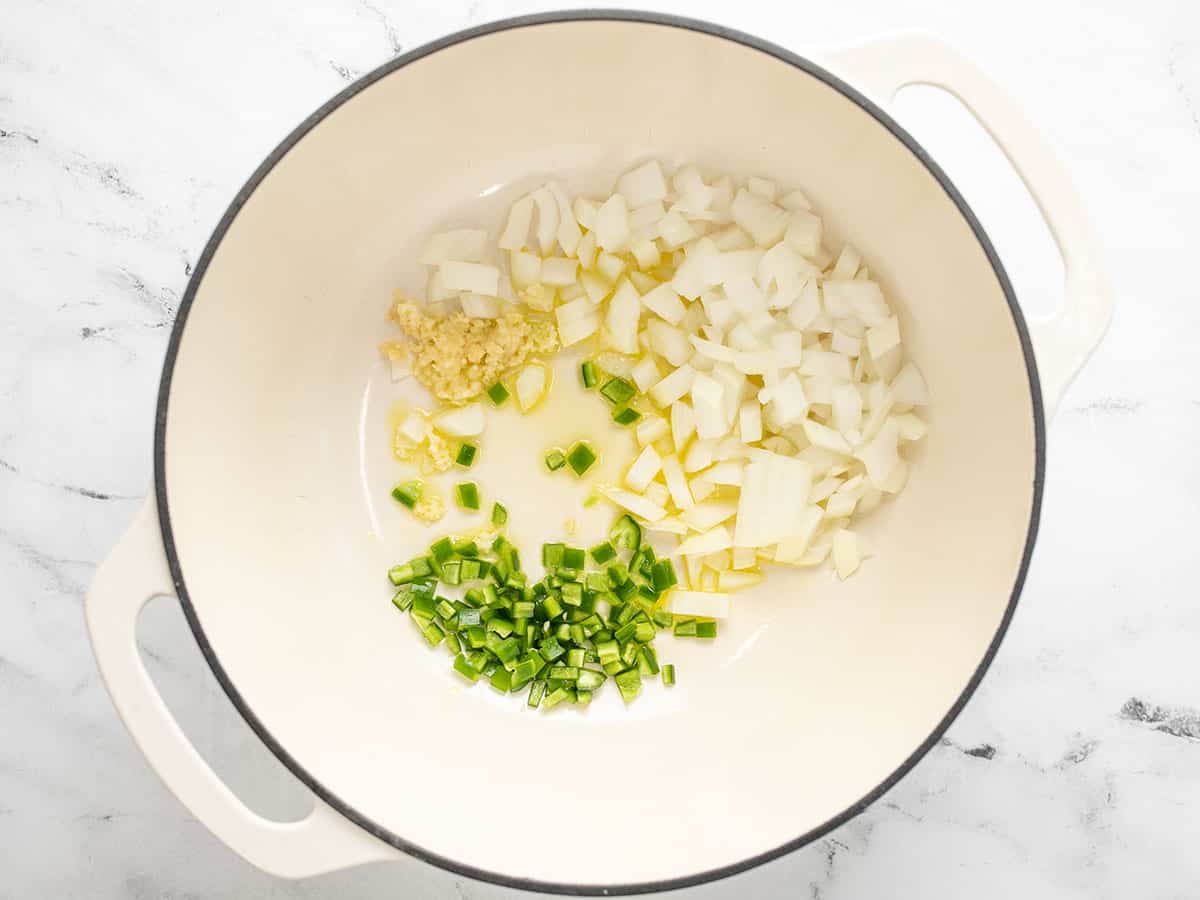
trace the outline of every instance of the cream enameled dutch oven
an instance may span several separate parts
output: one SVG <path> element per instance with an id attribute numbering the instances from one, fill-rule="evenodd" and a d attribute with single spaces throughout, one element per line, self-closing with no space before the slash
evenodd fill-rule
<path id="1" fill-rule="evenodd" d="M 1091 234 L 1062 170 L 1011 104 L 964 58 L 929 37 L 899 36 L 821 55 L 822 65 L 743 34 L 667 16 L 603 12 L 536 16 L 475 28 L 406 54 L 358 81 L 311 116 L 272 153 L 237 196 L 206 248 L 186 293 L 166 356 L 157 415 L 154 496 L 96 576 L 86 607 L 95 653 L 118 710 L 153 767 L 195 816 L 245 859 L 270 872 L 295 878 L 407 853 L 477 879 L 564 893 L 630 893 L 691 885 L 743 870 L 811 842 L 862 810 L 903 776 L 939 738 L 976 688 L 1012 616 L 1034 545 L 1045 462 L 1044 426 L 1063 390 L 1105 332 L 1111 303 Z M 529 177 L 552 175 L 587 190 L 586 173 L 607 172 L 647 156 L 802 186 L 825 219 L 833 247 L 852 239 L 900 312 L 908 350 L 924 371 L 933 397 L 930 433 L 904 495 L 868 520 L 875 556 L 845 584 L 823 571 L 780 570 L 739 601 L 718 642 L 670 644 L 681 682 L 624 708 L 614 691 L 583 713 L 543 714 L 454 681 L 443 654 L 426 651 L 391 605 L 383 571 L 427 545 L 431 535 L 386 501 L 397 468 L 387 458 L 385 370 L 374 347 L 390 334 L 383 313 L 422 233 L 505 198 Z M 1027 324 L 987 236 L 945 175 L 883 109 L 902 85 L 936 83 L 960 97 L 997 139 L 1039 202 L 1066 262 L 1066 303 L 1052 319 Z M 135 620 L 148 597 L 175 594 L 216 677 L 257 735 L 320 800 L 304 821 L 276 824 L 249 811 L 200 758 L 157 695 L 135 648 Z M 507 496 L 513 523 L 561 522 L 553 493 L 514 489 Z M 538 436 L 501 441 L 480 481 L 503 479 Z"/>

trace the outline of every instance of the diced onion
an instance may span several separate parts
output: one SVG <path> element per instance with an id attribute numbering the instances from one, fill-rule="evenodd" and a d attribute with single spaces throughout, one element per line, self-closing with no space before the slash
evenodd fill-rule
<path id="1" fill-rule="evenodd" d="M 684 396 L 691 388 L 693 380 L 696 374 L 695 370 L 686 364 L 676 369 L 661 380 L 650 391 L 650 396 L 661 407 L 667 407 Z"/>
<path id="2" fill-rule="evenodd" d="M 631 376 L 639 391 L 644 393 L 661 379 L 661 373 L 652 356 L 646 356 L 639 360 L 631 372 Z"/>
<path id="3" fill-rule="evenodd" d="M 690 537 L 681 542 L 677 551 L 682 555 L 698 555 L 709 554 L 727 549 L 732 546 L 732 539 L 728 531 L 724 526 L 719 525 L 710 530 Z"/>
<path id="4" fill-rule="evenodd" d="M 532 196 L 525 196 L 520 199 L 511 207 L 506 226 L 498 241 L 498 245 L 501 249 L 512 250 L 522 250 L 528 246 L 528 237 L 533 218 L 534 208 L 534 202 Z"/>
<path id="5" fill-rule="evenodd" d="M 835 257 L 824 245 L 825 228 L 805 194 L 757 176 L 738 184 L 726 175 L 707 180 L 688 164 L 668 175 L 657 160 L 647 160 L 620 175 L 613 193 L 596 199 L 570 195 L 552 180 L 513 203 L 497 247 L 509 253 L 505 273 L 491 264 L 484 230 L 453 229 L 430 236 L 420 257 L 431 268 L 426 291 L 427 308 L 444 316 L 459 307 L 473 318 L 496 318 L 510 301 L 553 316 L 562 347 L 593 339 L 592 361 L 604 374 L 630 380 L 640 395 L 630 407 L 641 415 L 632 431 L 639 449 L 620 486 L 605 488 L 604 495 L 660 533 L 678 535 L 686 585 L 668 593 L 669 608 L 682 615 L 725 615 L 729 593 L 759 583 L 762 560 L 797 566 L 815 566 L 831 555 L 840 578 L 851 575 L 866 555 L 852 525 L 909 481 L 905 445 L 926 437 L 926 421 L 914 411 L 929 404 L 929 389 L 919 369 L 906 359 L 899 318 L 855 247 L 846 243 Z M 513 382 L 518 407 L 528 411 L 549 388 L 549 369 L 537 362 L 520 370 Z M 481 406 L 440 411 L 431 426 L 450 436 L 473 436 L 483 429 Z M 396 439 L 419 445 L 432 423 L 415 412 L 397 430 Z M 408 374 L 404 358 L 391 356 L 397 374 Z"/>
<path id="6" fill-rule="evenodd" d="M 651 202 L 661 200 L 667 196 L 667 186 L 660 166 L 657 160 L 651 160 L 621 176 L 617 183 L 617 192 L 624 197 L 630 207 L 639 207 Z"/>
<path id="7" fill-rule="evenodd" d="M 451 291 L 460 291 L 471 292 L 494 297 L 498 292 L 500 271 L 496 266 L 450 260 L 441 264 L 438 269 L 444 288 Z"/>
<path id="8" fill-rule="evenodd" d="M 844 580 L 854 573 L 861 563 L 861 558 L 858 538 L 856 534 L 846 529 L 840 529 L 833 536 L 831 549 L 835 568 L 840 579 Z"/>
<path id="9" fill-rule="evenodd" d="M 711 618 L 724 618 L 728 616 L 729 608 L 729 597 L 727 593 L 674 589 L 668 593 L 666 602 L 671 612 L 677 615 L 690 616 L 699 616 Z"/>
<path id="10" fill-rule="evenodd" d="M 615 194 L 597 209 L 593 230 L 596 235 L 597 244 L 602 250 L 612 253 L 624 251 L 630 235 L 627 202 L 621 194 Z"/>
<path id="11" fill-rule="evenodd" d="M 646 445 L 635 461 L 630 467 L 625 476 L 625 484 L 636 492 L 643 492 L 660 471 L 662 466 L 662 460 L 652 445 Z"/>
<path id="12" fill-rule="evenodd" d="M 438 414 L 433 420 L 433 426 L 439 431 L 446 435 L 453 437 L 475 437 L 483 432 L 485 424 L 485 414 L 482 406 L 478 401 L 461 407 L 452 407 Z"/>
<path id="13" fill-rule="evenodd" d="M 427 265 L 439 265 L 447 261 L 480 262 L 485 258 L 487 232 L 481 229 L 457 229 L 435 234 L 430 237 L 420 257 L 420 263 Z"/>
<path id="14" fill-rule="evenodd" d="M 527 366 L 519 373 L 515 381 L 515 392 L 518 404 L 522 412 L 527 412 L 534 408 L 546 394 L 549 386 L 549 373 L 547 367 L 539 363 L 535 363 Z"/>
<path id="15" fill-rule="evenodd" d="M 643 496 L 618 488 L 609 487 L 602 492 L 611 501 L 639 518 L 654 522 L 666 517 L 667 513 L 666 509 Z"/>

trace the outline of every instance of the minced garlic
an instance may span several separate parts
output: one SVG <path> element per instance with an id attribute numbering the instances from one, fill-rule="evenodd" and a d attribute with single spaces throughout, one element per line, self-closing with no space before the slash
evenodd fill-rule
<path id="1" fill-rule="evenodd" d="M 441 497 L 436 494 L 426 491 L 413 507 L 413 515 L 419 520 L 428 524 L 436 523 L 445 515 L 445 505 Z"/>
<path id="2" fill-rule="evenodd" d="M 529 318 L 517 312 L 509 312 L 495 319 L 472 318 L 460 313 L 441 318 L 429 316 L 397 292 L 391 316 L 410 340 L 410 363 L 414 375 L 439 399 L 461 403 L 478 396 L 508 371 L 524 363 L 531 353 L 551 353 L 559 348 L 558 336 L 553 323 L 547 320 Z"/>

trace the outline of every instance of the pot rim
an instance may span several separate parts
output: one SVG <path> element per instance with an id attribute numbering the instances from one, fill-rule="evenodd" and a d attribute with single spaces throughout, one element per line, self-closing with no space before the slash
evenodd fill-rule
<path id="1" fill-rule="evenodd" d="M 187 623 L 217 681 L 247 724 L 282 764 L 323 802 L 372 835 L 411 856 L 458 875 L 520 890 L 577 896 L 626 895 L 674 890 L 699 885 L 741 873 L 812 843 L 861 813 L 905 777 L 941 738 L 972 697 L 993 660 L 1010 625 L 1027 574 L 1037 536 L 1044 485 L 1046 456 L 1045 417 L 1039 378 L 1028 327 L 1002 263 L 973 211 L 946 175 L 919 143 L 874 102 L 822 67 L 779 46 L 737 30 L 696 19 L 643 11 L 582 9 L 534 14 L 503 19 L 455 32 L 397 56 L 363 76 L 321 105 L 274 148 L 239 190 L 209 238 L 189 280 L 168 342 L 157 399 L 153 457 L 158 517 L 168 565 Z M 1035 465 L 1029 523 L 1021 560 L 1004 615 L 981 661 L 952 707 L 927 737 L 885 780 L 837 815 L 782 845 L 735 863 L 682 876 L 650 881 L 607 885 L 544 881 L 492 872 L 428 850 L 376 824 L 325 787 L 277 741 L 245 701 L 222 666 L 201 625 L 184 580 L 171 526 L 165 459 L 165 442 L 172 377 L 191 306 L 210 262 L 240 210 L 260 184 L 286 154 L 326 117 L 376 81 L 433 53 L 478 38 L 518 28 L 579 21 L 619 21 L 670 27 L 731 41 L 770 56 L 820 80 L 862 108 L 911 151 L 948 195 L 979 241 L 1004 294 L 1017 331 L 1028 376 L 1035 437 Z"/>

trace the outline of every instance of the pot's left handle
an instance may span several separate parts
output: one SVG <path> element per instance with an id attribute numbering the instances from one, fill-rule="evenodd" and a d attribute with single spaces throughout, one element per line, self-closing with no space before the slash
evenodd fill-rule
<path id="1" fill-rule="evenodd" d="M 290 878 L 306 877 L 371 861 L 396 859 L 400 852 L 367 833 L 317 799 L 311 814 L 299 821 L 283 823 L 266 819 L 249 809 L 217 776 L 186 737 L 162 699 L 143 664 L 136 643 L 136 623 L 141 610 L 149 598 L 175 593 L 161 539 L 154 495 L 149 496 L 135 520 L 97 572 L 86 599 L 87 624 L 99 668 L 117 710 L 147 760 L 167 786 L 199 821 L 247 861 L 273 875 Z"/>

